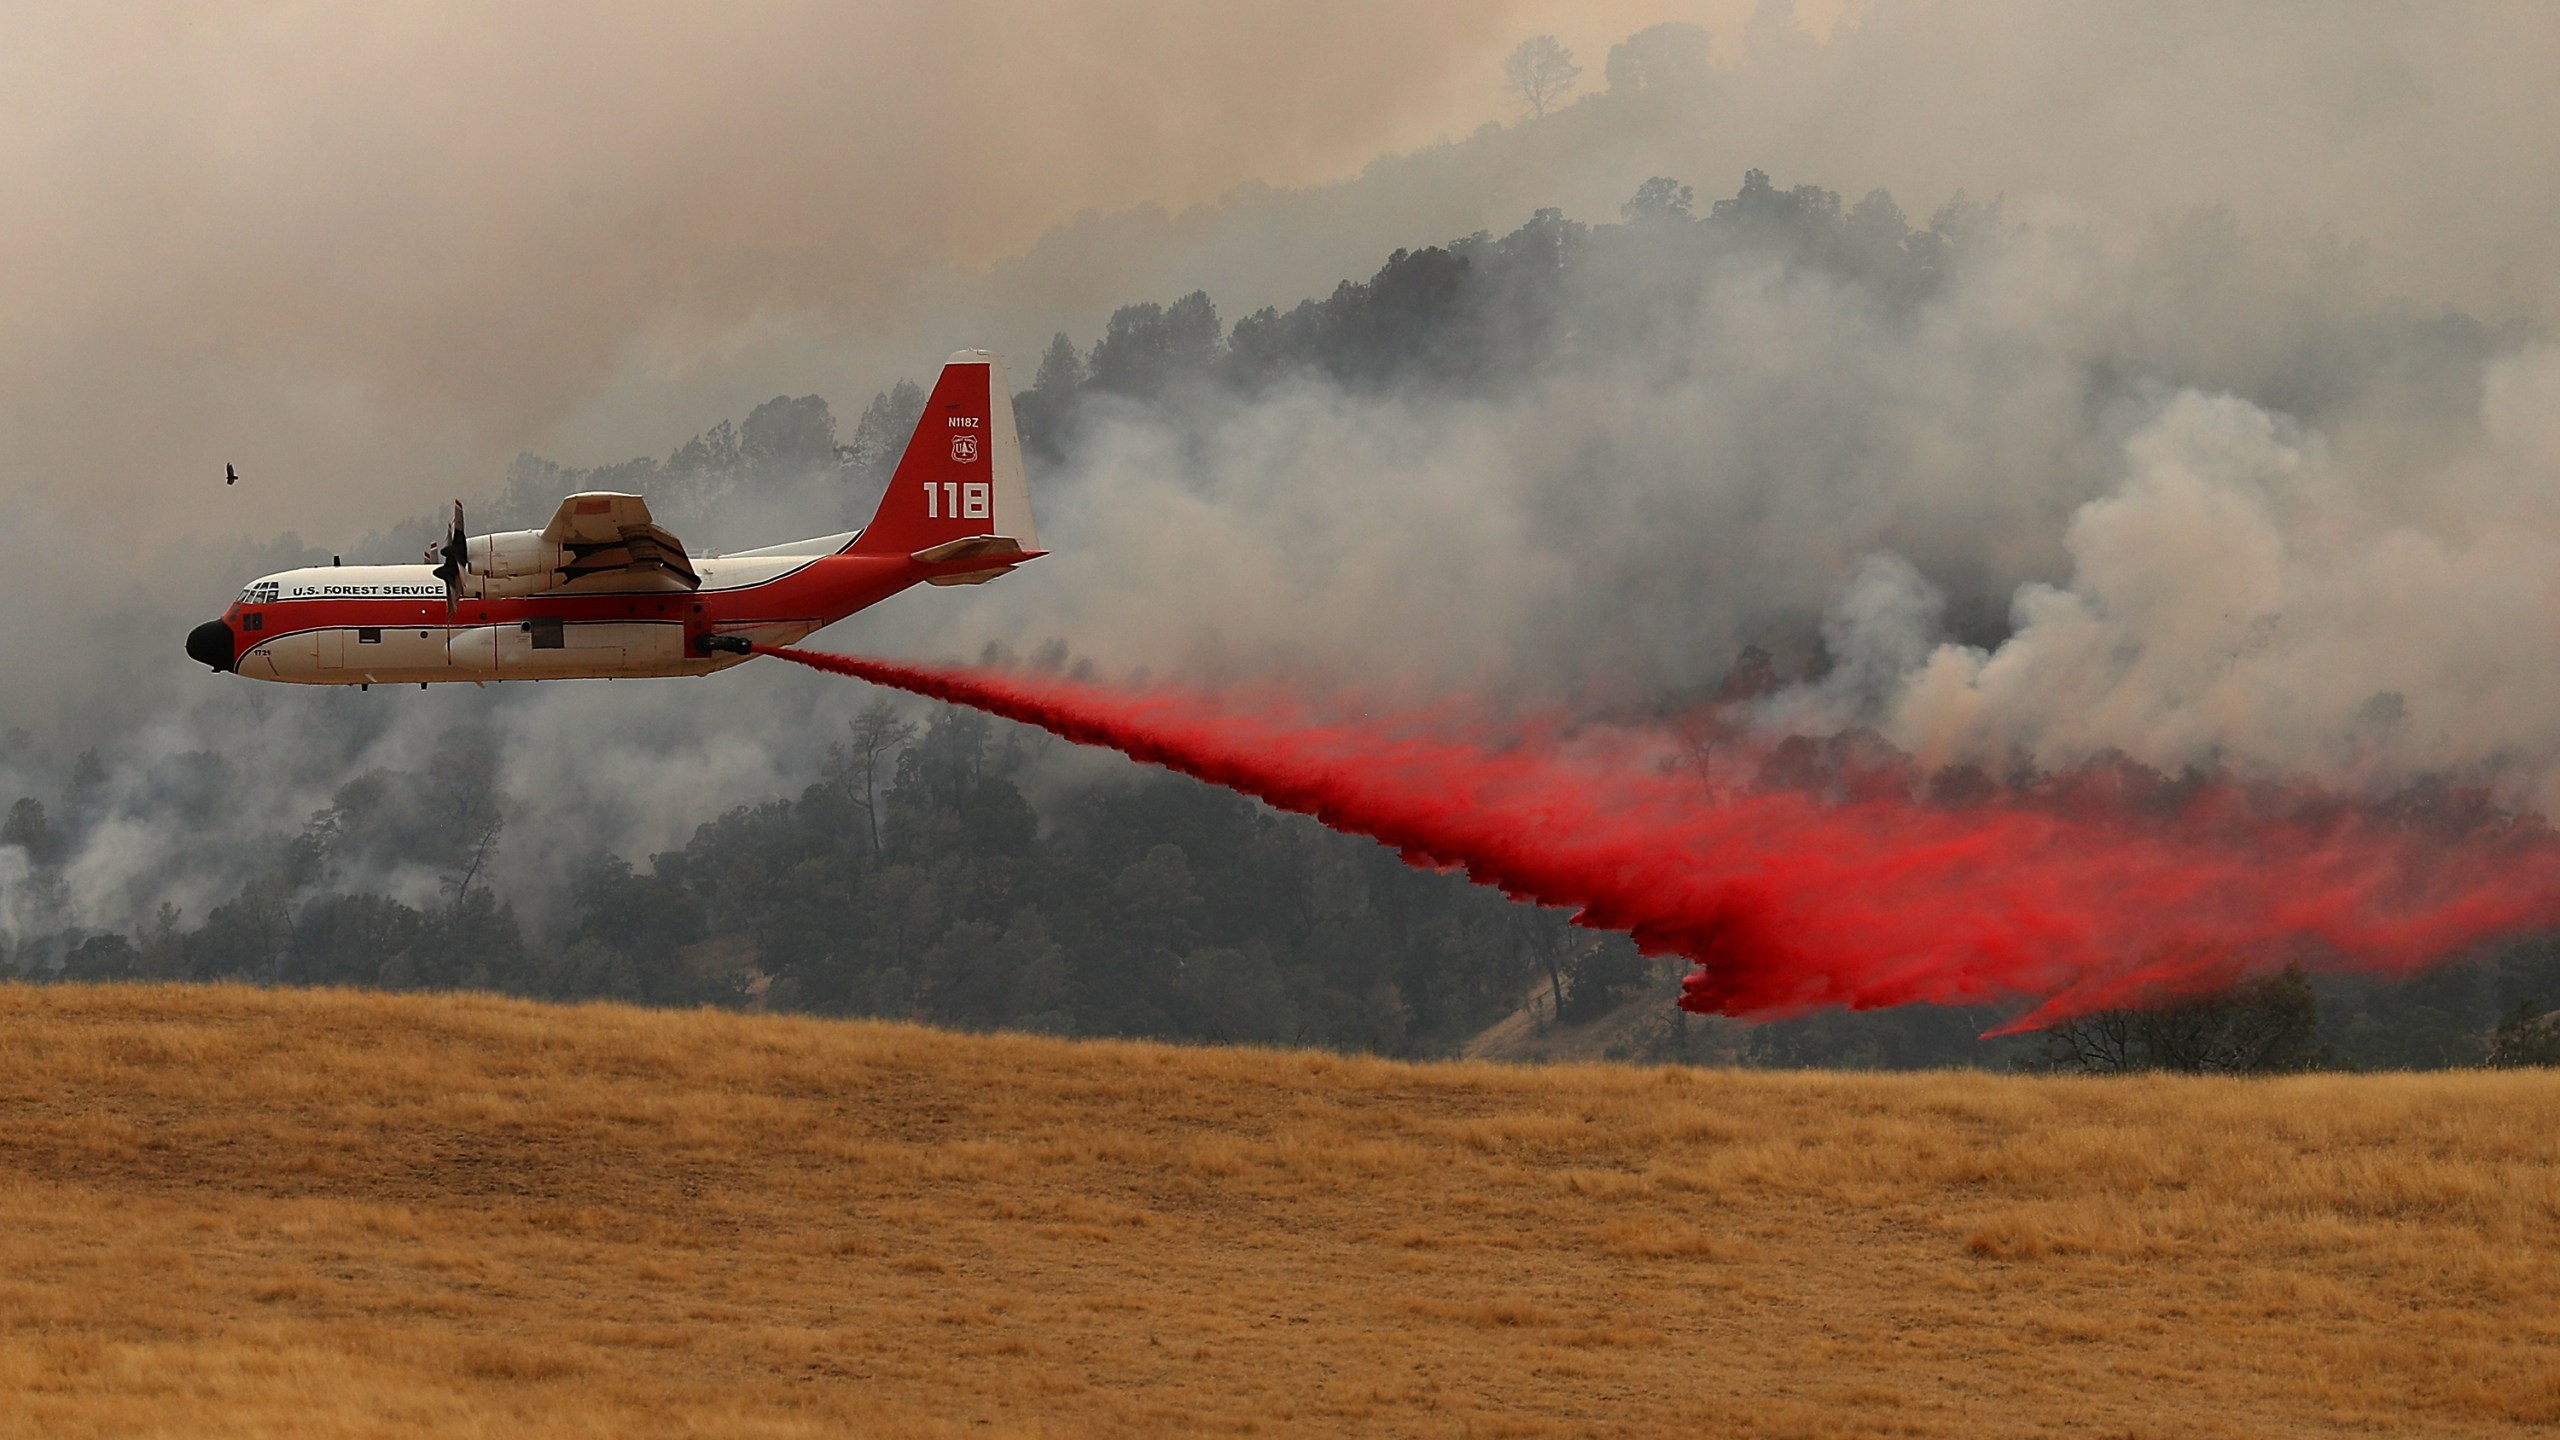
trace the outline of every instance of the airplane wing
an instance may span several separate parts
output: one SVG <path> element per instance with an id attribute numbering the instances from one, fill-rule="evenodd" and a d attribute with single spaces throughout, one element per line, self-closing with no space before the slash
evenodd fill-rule
<path id="1" fill-rule="evenodd" d="M 597 576 L 613 576 L 618 583 L 606 588 L 646 587 L 697 590 L 701 581 L 680 540 L 655 523 L 642 496 L 607 492 L 589 492 L 568 496 L 540 535 L 543 540 L 559 547 L 567 562 L 561 568 L 564 587 Z"/>

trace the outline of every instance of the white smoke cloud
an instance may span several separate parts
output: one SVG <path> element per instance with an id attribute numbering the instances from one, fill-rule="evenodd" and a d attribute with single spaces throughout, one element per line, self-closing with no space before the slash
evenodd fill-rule
<path id="1" fill-rule="evenodd" d="M 2064 534 L 2072 571 L 2060 584 L 2028 583 L 2015 592 L 2013 636 L 1993 650 L 1943 644 L 1909 670 L 1883 716 L 1888 736 L 1928 758 L 1995 762 L 2017 751 L 2052 769 L 2113 749 L 2160 768 L 2225 764 L 2268 775 L 2315 775 L 2388 787 L 2427 774 L 2495 785 L 2509 801 L 2547 808 L 2560 800 L 2560 677 L 2546 657 L 2560 614 L 2560 528 L 2552 509 L 2560 456 L 2547 415 L 2560 398 L 2560 364 L 2547 346 L 2494 362 L 2486 378 L 2480 444 L 2430 474 L 2356 475 L 2311 434 L 2244 400 L 2185 391 L 2127 441 L 2121 486 L 2080 509 Z M 1909 645 L 1912 628 L 1887 615 L 1864 644 Z"/>

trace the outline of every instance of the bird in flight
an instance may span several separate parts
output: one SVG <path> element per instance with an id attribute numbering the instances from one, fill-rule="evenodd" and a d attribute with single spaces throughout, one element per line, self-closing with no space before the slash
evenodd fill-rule
<path id="1" fill-rule="evenodd" d="M 235 466 L 226 462 L 226 486 L 236 484 L 238 477 Z"/>

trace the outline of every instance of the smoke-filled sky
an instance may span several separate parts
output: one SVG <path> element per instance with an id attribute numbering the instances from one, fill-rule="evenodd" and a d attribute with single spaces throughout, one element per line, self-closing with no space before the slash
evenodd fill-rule
<path id="1" fill-rule="evenodd" d="M 1748 166 L 1856 196 L 1888 186 L 1918 223 L 1956 191 L 1999 199 L 2027 238 L 1958 278 L 1916 325 L 1820 278 L 1728 264 L 1701 278 L 1696 325 L 1492 400 L 1295 387 L 1178 416 L 1101 412 L 1069 465 L 1035 480 L 1054 559 L 979 594 L 905 597 L 829 640 L 936 654 L 1060 637 L 1109 664 L 1272 661 L 1554 692 L 1614 672 L 1638 694 L 1712 682 L 1742 643 L 1819 633 L 1835 668 L 1771 702 L 1772 727 L 1870 726 L 1931 759 L 2068 764 L 2111 746 L 2164 766 L 2209 762 L 2388 784 L 2435 772 L 2491 778 L 2520 803 L 2560 801 L 2560 709 L 2542 663 L 2560 552 L 2560 363 L 2535 337 L 2560 309 L 2560 172 L 2550 165 L 2560 8 L 2538 4 L 1897 1 L 1787 7 L 1748 0 L 1181 5 L 1149 0 L 934 5 L 16 5 L 0 23 L 1 604 L 0 726 L 35 732 L 27 755 L 0 754 L 0 797 L 37 790 L 85 742 L 122 756 L 128 824 L 105 826 L 72 877 L 98 919 L 165 892 L 201 912 L 237 875 L 169 879 L 213 830 L 173 833 L 153 807 L 193 803 L 232 834 L 289 830 L 359 768 L 424 765 L 458 723 L 498 720 L 523 854 L 663 848 L 722 805 L 803 779 L 825 734 L 821 683 L 805 675 L 356 699 L 190 674 L 178 637 L 250 575 L 291 562 L 282 531 L 327 552 L 497 480 L 519 450 L 586 465 L 657 453 L 777 393 L 826 395 L 847 426 L 870 394 L 968 344 L 1000 347 L 1022 385 L 1053 331 L 1090 345 L 1114 306 L 1208 288 L 1228 320 L 1372 273 L 1391 250 L 1514 227 L 1542 205 L 1597 224 L 1652 174 L 1728 195 Z M 1677 126 L 1575 105 L 1534 124 L 1498 88 L 1500 57 L 1527 34 L 1556 32 L 1597 94 L 1612 43 L 1668 19 L 1708 28 L 1717 85 Z M 698 539 L 732 545 L 841 527 L 766 507 Z M 2447 348 L 2426 323 L 2453 306 L 2501 340 Z M 207 753 L 233 768 L 183 785 L 171 758 Z"/>
<path id="2" fill-rule="evenodd" d="M 85 518 L 159 504 L 159 525 L 278 529 L 299 506 L 335 525 L 363 524 L 540 443 L 622 371 L 705 373 L 769 324 L 813 315 L 856 352 L 914 370 L 972 337 L 911 310 L 929 272 L 1001 259 L 1080 211 L 1204 202 L 1245 181 L 1310 184 L 1352 173 L 1371 156 L 1508 113 L 1495 81 L 1498 56 L 1523 33 L 1562 29 L 1595 52 L 1652 17 L 1642 4 L 1281 3 L 1197 6 L 1150 0 L 972 0 L 955 4 L 395 4 L 25 4 L 0 24 L 0 259 L 6 437 L 17 477 Z M 763 373 L 754 385 L 838 394 L 875 376 Z M 713 415 L 669 415 L 648 434 L 597 439 L 642 448 L 703 428 Z M 257 478 L 248 495 L 204 491 L 226 456 Z"/>
<path id="3" fill-rule="evenodd" d="M 1958 188 L 2121 216 L 2220 200 L 2265 221 L 2327 224 L 2376 246 L 2385 274 L 2428 300 L 2547 305 L 2560 181 L 2546 162 L 2549 75 L 2560 72 L 2560 13 L 2540 4 L 2054 4 L 2021 0 L 1877 1 L 1800 7 L 1807 40 L 1831 35 L 1835 55 L 1815 65 L 1768 29 L 1751 55 L 1750 0 L 1167 4 L 1159 0 L 990 0 L 934 5 L 35 4 L 0 19 L 1 433 L 12 461 L 9 484 L 88 528 L 107 522 L 171 531 L 360 530 L 531 448 L 591 462 L 661 448 L 767 393 L 864 394 L 973 338 L 1023 349 L 1063 324 L 1087 332 L 1130 283 L 1217 280 L 1230 314 L 1328 283 L 1390 248 L 1513 223 L 1522 198 L 1498 183 L 1461 197 L 1370 193 L 1320 234 L 1263 238 L 1297 254 L 1184 255 L 1174 235 L 1102 261 L 1034 266 L 987 305 L 972 277 L 1081 213 L 1212 203 L 1241 185 L 1309 186 L 1354 175 L 1372 157 L 1517 116 L 1496 85 L 1498 57 L 1523 34 L 1559 32 L 1598 91 L 1608 45 L 1660 19 L 1705 22 L 1726 65 L 1754 64 L 1725 123 L 1683 147 L 1710 191 L 1750 164 L 1855 194 L 1879 184 L 1927 205 Z M 1616 165 L 1592 164 L 1575 194 L 1540 200 L 1590 211 L 1624 197 Z M 256 477 L 245 494 L 202 486 L 227 458 Z"/>

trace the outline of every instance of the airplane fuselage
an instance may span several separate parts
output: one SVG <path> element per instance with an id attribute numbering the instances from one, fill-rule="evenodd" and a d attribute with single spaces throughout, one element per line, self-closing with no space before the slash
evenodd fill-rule
<path id="1" fill-rule="evenodd" d="M 471 536 L 457 500 L 448 537 L 421 564 L 311 567 L 265 576 L 247 586 L 219 619 L 197 626 L 186 638 L 186 653 L 213 669 L 261 680 L 317 684 L 379 684 L 703 675 L 740 664 L 753 644 L 785 645 L 916 584 L 957 585 L 988 581 L 1039 555 L 1008 386 L 999 360 L 987 351 L 961 351 L 946 362 L 869 525 L 862 530 L 696 560 L 650 515 L 644 497 L 601 491 L 569 495 L 544 528 Z"/>
<path id="2" fill-rule="evenodd" d="M 745 656 L 709 649 L 712 636 L 784 645 L 933 575 L 905 556 L 832 553 L 708 558 L 697 562 L 703 585 L 697 590 L 555 592 L 520 598 L 463 597 L 449 605 L 446 585 L 428 565 L 328 566 L 287 571 L 252 582 L 218 622 L 233 638 L 235 671 L 245 677 L 299 683 L 345 684 L 700 675 L 737 665 Z"/>

